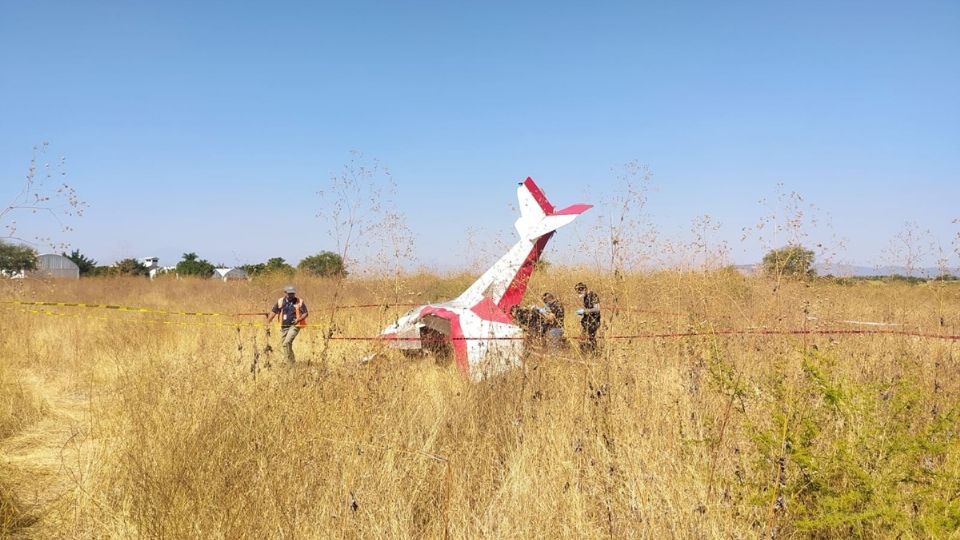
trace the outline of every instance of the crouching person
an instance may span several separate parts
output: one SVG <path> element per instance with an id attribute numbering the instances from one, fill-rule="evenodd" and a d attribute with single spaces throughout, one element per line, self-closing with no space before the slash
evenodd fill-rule
<path id="1" fill-rule="evenodd" d="M 293 349 L 293 343 L 300 330 L 305 327 L 308 314 L 307 306 L 303 300 L 297 297 L 295 288 L 291 285 L 284 288 L 285 295 L 276 302 L 267 316 L 267 322 L 270 323 L 275 317 L 279 316 L 281 327 L 281 340 L 286 359 L 289 365 L 293 365 L 295 361 L 295 355 Z"/>
<path id="2" fill-rule="evenodd" d="M 539 309 L 541 316 L 543 332 L 548 347 L 553 348 L 558 348 L 564 345 L 564 308 L 561 302 L 552 293 L 548 292 L 541 297 L 545 305 Z"/>
<path id="3" fill-rule="evenodd" d="M 524 346 L 536 345 L 539 346 L 543 344 L 543 332 L 544 330 L 540 312 L 536 307 L 525 308 L 518 306 L 513 306 L 510 310 L 510 315 L 515 324 L 521 327 L 524 333 Z"/>

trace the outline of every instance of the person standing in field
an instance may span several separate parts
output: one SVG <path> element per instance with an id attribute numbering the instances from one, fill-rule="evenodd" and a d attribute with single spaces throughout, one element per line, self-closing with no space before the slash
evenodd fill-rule
<path id="1" fill-rule="evenodd" d="M 292 366 L 295 362 L 295 355 L 293 349 L 293 343 L 300 330 L 305 326 L 308 315 L 308 310 L 304 301 L 296 295 L 296 289 L 292 286 L 287 286 L 284 290 L 285 296 L 279 298 L 267 315 L 267 323 L 271 322 L 275 317 L 279 316 L 281 325 L 281 340 L 287 362 Z"/>
<path id="2" fill-rule="evenodd" d="M 584 306 L 576 311 L 577 315 L 581 317 L 581 337 L 584 341 L 581 342 L 581 350 L 593 352 L 597 351 L 597 341 L 596 334 L 601 324 L 600 303 L 599 297 L 594 291 L 589 291 L 587 286 L 581 282 L 576 284 L 574 288 L 576 293 L 581 299 Z"/>
<path id="3" fill-rule="evenodd" d="M 542 297 L 544 304 L 539 310 L 541 314 L 541 322 L 547 346 L 551 348 L 557 348 L 562 345 L 563 336 L 564 310 L 562 303 L 551 292 L 545 292 Z"/>

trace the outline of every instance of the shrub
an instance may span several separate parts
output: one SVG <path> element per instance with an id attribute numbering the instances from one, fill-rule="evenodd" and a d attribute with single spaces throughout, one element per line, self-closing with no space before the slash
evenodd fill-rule
<path id="1" fill-rule="evenodd" d="M 134 276 L 145 276 L 149 275 L 149 269 L 142 263 L 136 259 L 132 258 L 127 258 L 117 262 L 114 267 L 114 271 L 117 275 Z"/>
<path id="2" fill-rule="evenodd" d="M 37 252 L 28 246 L 9 244 L 0 240 L 0 271 L 14 273 L 24 270 L 32 270 L 36 269 L 37 263 Z"/>
<path id="3" fill-rule="evenodd" d="M 323 277 L 338 276 L 345 276 L 347 273 L 342 257 L 335 253 L 328 251 L 323 251 L 317 254 L 309 256 L 300 261 L 298 265 L 299 270 L 310 274 Z"/>
<path id="4" fill-rule="evenodd" d="M 809 279 L 815 277 L 814 260 L 815 256 L 814 252 L 799 245 L 789 245 L 782 248 L 769 251 L 764 257 L 762 263 L 763 270 L 767 275 L 779 277 L 787 277 L 799 279 Z"/>
<path id="5" fill-rule="evenodd" d="M 193 276 L 208 277 L 214 273 L 214 265 L 205 259 L 199 259 L 197 253 L 191 252 L 183 254 L 182 259 L 176 266 L 176 272 L 182 276 Z"/>

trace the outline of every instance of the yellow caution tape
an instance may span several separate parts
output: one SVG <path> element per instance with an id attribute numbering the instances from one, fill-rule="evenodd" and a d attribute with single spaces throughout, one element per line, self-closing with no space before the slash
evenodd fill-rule
<path id="1" fill-rule="evenodd" d="M 227 322 L 205 321 L 171 320 L 144 318 L 122 318 L 98 316 L 75 312 L 71 313 L 54 311 L 35 307 L 22 307 L 17 310 L 23 313 L 77 319 L 141 324 L 148 323 L 172 326 L 191 327 L 206 327 L 239 328 L 243 327 L 252 328 L 264 328 L 274 326 L 263 322 Z"/>
<path id="2" fill-rule="evenodd" d="M 146 313 L 150 313 L 168 315 L 191 316 L 228 317 L 234 316 L 232 314 L 216 312 L 186 311 L 170 311 L 151 308 L 108 304 L 97 304 L 74 302 L 21 301 L 19 300 L 3 300 L 0 304 L 24 306 L 55 307 L 88 308 L 113 310 L 125 312 Z"/>

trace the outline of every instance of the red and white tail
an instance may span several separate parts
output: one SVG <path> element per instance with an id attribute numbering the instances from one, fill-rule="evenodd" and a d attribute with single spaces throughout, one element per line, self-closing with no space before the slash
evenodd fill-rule
<path id="1" fill-rule="evenodd" d="M 521 215 L 515 224 L 521 240 L 457 299 L 464 304 L 472 305 L 488 298 L 505 312 L 521 301 L 534 267 L 547 243 L 555 230 L 570 223 L 593 205 L 577 204 L 558 210 L 550 203 L 543 192 L 529 176 L 518 188 L 518 197 Z"/>
<path id="2" fill-rule="evenodd" d="M 532 241 L 573 221 L 576 217 L 592 207 L 592 205 L 582 204 L 576 204 L 557 211 L 548 200 L 543 192 L 529 176 L 518 188 L 518 197 L 521 214 L 515 225 L 521 238 Z"/>

